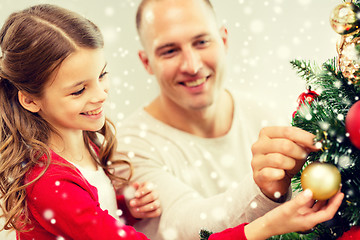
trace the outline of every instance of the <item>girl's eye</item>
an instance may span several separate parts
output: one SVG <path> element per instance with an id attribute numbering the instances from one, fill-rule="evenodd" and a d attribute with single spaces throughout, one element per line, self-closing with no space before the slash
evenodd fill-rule
<path id="1" fill-rule="evenodd" d="M 101 79 L 105 77 L 105 76 L 109 73 L 105 71 L 105 72 L 102 73 L 99 77 L 99 79 Z"/>
<path id="2" fill-rule="evenodd" d="M 85 87 L 82 88 L 82 89 L 73 93 L 71 93 L 71 95 L 76 96 L 80 95 L 81 94 L 82 94 L 85 89 Z"/>

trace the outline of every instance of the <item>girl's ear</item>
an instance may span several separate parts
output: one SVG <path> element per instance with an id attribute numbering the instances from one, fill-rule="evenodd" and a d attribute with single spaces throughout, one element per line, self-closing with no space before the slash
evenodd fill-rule
<path id="1" fill-rule="evenodd" d="M 40 111 L 40 107 L 36 102 L 34 98 L 28 94 L 21 91 L 18 91 L 18 99 L 22 107 L 31 112 L 36 113 L 39 111 Z"/>

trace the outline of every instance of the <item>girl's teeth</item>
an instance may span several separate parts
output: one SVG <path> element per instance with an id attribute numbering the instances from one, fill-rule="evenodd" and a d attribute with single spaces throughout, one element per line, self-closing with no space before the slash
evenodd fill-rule
<path id="1" fill-rule="evenodd" d="M 201 78 L 203 79 L 198 79 L 194 81 L 188 81 L 184 83 L 186 85 L 184 86 L 191 87 L 195 87 L 200 85 L 206 81 L 206 78 Z"/>
<path id="2" fill-rule="evenodd" d="M 96 115 L 100 113 L 102 109 L 98 109 L 100 110 L 86 112 L 85 115 Z"/>

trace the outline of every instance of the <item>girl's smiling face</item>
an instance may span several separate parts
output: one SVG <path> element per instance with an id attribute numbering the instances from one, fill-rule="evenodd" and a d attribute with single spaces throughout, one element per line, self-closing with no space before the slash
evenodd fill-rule
<path id="1" fill-rule="evenodd" d="M 61 133 L 64 131 L 75 131 L 79 130 L 96 131 L 102 128 L 106 119 L 103 110 L 103 105 L 108 95 L 108 88 L 106 66 L 103 49 L 92 49 L 80 48 L 66 58 L 61 64 L 57 71 L 55 71 L 45 87 L 43 95 L 41 98 L 34 100 L 39 109 L 38 110 L 39 115 L 52 125 L 55 129 Z"/>

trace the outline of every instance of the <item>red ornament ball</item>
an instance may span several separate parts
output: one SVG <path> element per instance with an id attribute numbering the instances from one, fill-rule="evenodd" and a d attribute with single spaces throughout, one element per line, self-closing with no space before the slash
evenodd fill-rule
<path id="1" fill-rule="evenodd" d="M 299 95 L 298 99 L 297 100 L 298 106 L 296 110 L 295 112 L 294 110 L 292 117 L 294 118 L 296 113 L 305 105 L 305 101 L 306 102 L 310 104 L 319 96 L 316 92 L 311 90 L 312 89 L 307 89 L 306 91 Z"/>
<path id="2" fill-rule="evenodd" d="M 353 145 L 359 149 L 360 149 L 360 101 L 358 101 L 352 105 L 348 112 L 345 120 L 345 124 L 346 130 L 349 135 L 350 140 Z"/>
<path id="3" fill-rule="evenodd" d="M 340 240 L 359 239 L 360 239 L 360 226 L 352 226 L 350 230 L 346 232 L 339 238 L 337 239 Z"/>
<path id="4" fill-rule="evenodd" d="M 309 89 L 307 90 L 301 94 L 299 96 L 297 100 L 297 101 L 299 105 L 300 106 L 305 103 L 305 101 L 309 103 L 310 104 L 319 96 L 316 92 Z"/>

